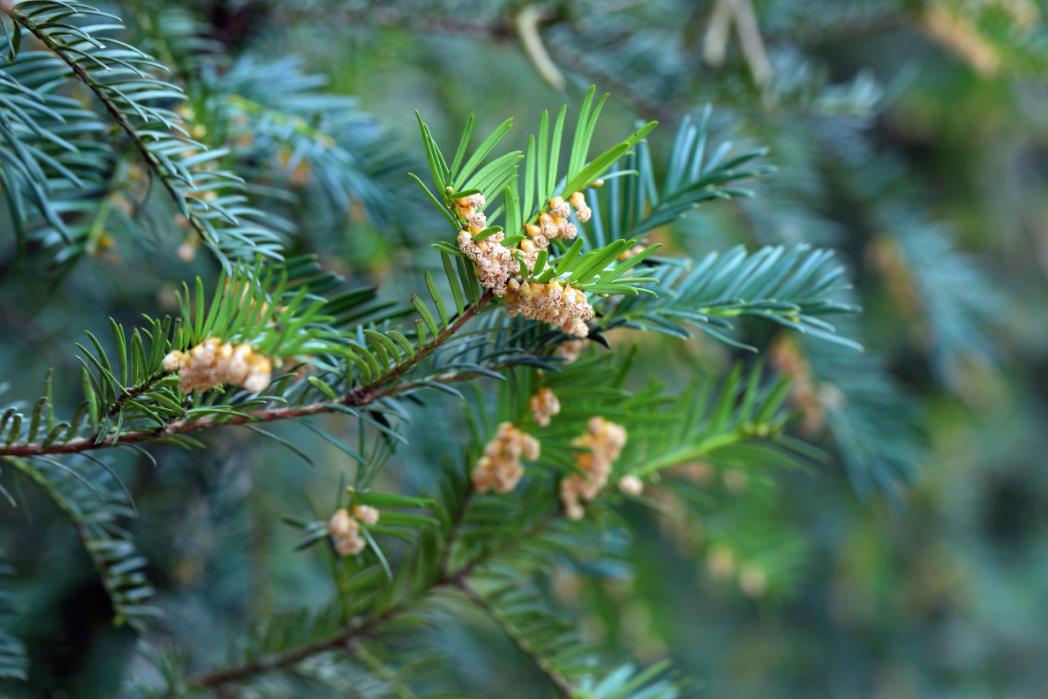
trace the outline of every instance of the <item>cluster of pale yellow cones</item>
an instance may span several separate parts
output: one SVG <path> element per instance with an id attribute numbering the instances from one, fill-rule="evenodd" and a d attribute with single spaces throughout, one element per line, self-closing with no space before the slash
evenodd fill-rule
<path id="1" fill-rule="evenodd" d="M 585 433 L 574 440 L 573 445 L 587 449 L 575 455 L 576 464 L 581 472 L 568 475 L 561 482 L 561 500 L 568 517 L 575 520 L 583 518 L 584 512 L 583 504 L 596 498 L 607 484 L 613 464 L 620 454 L 627 440 L 626 430 L 621 426 L 597 416 L 590 419 Z"/>
<path id="2" fill-rule="evenodd" d="M 584 504 L 595 499 L 607 485 L 614 461 L 619 457 L 627 439 L 626 429 L 597 415 L 589 420 L 586 432 L 573 441 L 573 445 L 582 448 L 575 456 L 576 465 L 580 472 L 571 474 L 562 479 L 560 486 L 560 498 L 566 514 L 570 519 L 581 519 L 585 513 Z M 503 422 L 486 446 L 483 454 L 475 465 L 472 474 L 473 487 L 479 492 L 507 493 L 515 489 L 524 474 L 522 459 L 533 460 L 539 457 L 541 446 L 537 439 L 508 422 Z M 540 426 L 547 426 L 560 411 L 561 405 L 551 388 L 543 387 L 531 398 L 529 405 L 534 422 Z M 643 492 L 643 482 L 632 474 L 619 479 L 619 489 L 628 495 L 637 496 Z"/>
<path id="3" fill-rule="evenodd" d="M 338 509 L 329 520 L 327 530 L 336 551 L 341 556 L 357 555 L 367 547 L 367 541 L 361 534 L 361 525 L 372 526 L 378 523 L 381 515 L 376 508 L 365 505 L 356 505 L 351 512 L 345 508 Z"/>
<path id="4" fill-rule="evenodd" d="M 539 441 L 508 422 L 504 422 L 499 425 L 495 435 L 486 446 L 472 473 L 473 486 L 476 491 L 482 493 L 493 491 L 497 493 L 504 493 L 514 490 L 524 473 L 522 459 L 535 460 L 540 456 L 540 446 Z"/>
<path id="5" fill-rule="evenodd" d="M 496 232 L 480 240 L 473 239 L 488 226 L 483 210 L 486 202 L 481 194 L 473 194 L 455 200 L 455 208 L 465 225 L 459 232 L 457 240 L 459 248 L 474 264 L 477 277 L 482 285 L 504 300 L 507 314 L 544 322 L 559 328 L 567 334 L 579 337 L 588 336 L 587 321 L 593 317 L 593 310 L 583 291 L 554 280 L 544 283 L 530 282 L 520 277 L 520 267 L 512 249 L 502 245 L 504 233 Z M 562 197 L 551 198 L 548 203 L 549 210 L 540 214 L 537 222 L 524 225 L 525 239 L 520 242 L 518 250 L 529 272 L 533 270 L 540 252 L 548 248 L 552 239 L 572 240 L 578 235 L 577 227 L 568 221 L 573 206 L 579 222 L 588 222 L 592 213 L 581 192 L 575 192 L 567 201 Z"/>
<path id="6" fill-rule="evenodd" d="M 273 364 L 271 359 L 257 352 L 247 343 L 236 345 L 213 338 L 208 338 L 186 352 L 172 351 L 165 356 L 162 364 L 165 371 L 178 372 L 180 388 L 184 393 L 207 390 L 225 384 L 240 386 L 254 393 L 261 392 L 270 384 Z"/>
<path id="7" fill-rule="evenodd" d="M 478 193 L 455 200 L 456 210 L 464 225 L 458 236 L 459 249 L 473 262 L 479 282 L 504 300 L 508 315 L 546 322 L 577 338 L 586 338 L 593 310 L 582 291 L 554 280 L 541 284 L 522 279 L 514 250 L 501 245 L 504 235 L 500 231 L 478 241 L 473 238 L 487 227 L 484 197 Z M 178 372 L 182 392 L 202 391 L 226 384 L 239 386 L 256 393 L 265 389 L 271 381 L 273 361 L 245 343 L 236 345 L 209 337 L 185 352 L 172 350 L 163 360 L 164 371 Z M 581 472 L 566 476 L 561 483 L 561 499 L 568 516 L 576 520 L 584 515 L 583 503 L 593 500 L 608 483 L 611 469 L 627 439 L 625 429 L 600 417 L 591 418 L 587 431 L 573 442 L 584 449 L 575 458 Z M 472 471 L 472 484 L 477 492 L 507 493 L 515 489 L 524 474 L 523 460 L 536 460 L 540 454 L 540 442 L 509 422 L 502 422 Z M 578 228 L 568 221 L 573 206 L 579 222 L 588 222 L 592 213 L 580 191 L 568 198 L 554 197 L 548 203 L 548 211 L 541 213 L 536 223 L 524 225 L 526 236 L 517 249 L 531 272 L 539 254 L 555 239 L 574 240 Z M 368 545 L 361 528 L 379 522 L 379 512 L 373 507 L 358 505 L 352 511 L 342 508 L 332 514 L 326 531 L 337 553 L 342 556 L 359 555 Z M 550 387 L 540 388 L 530 403 L 533 421 L 540 427 L 548 426 L 562 406 Z M 569 363 L 577 358 L 585 344 L 583 339 L 562 343 L 554 353 Z M 625 476 L 619 484 L 624 493 L 638 495 L 644 485 L 635 476 Z"/>

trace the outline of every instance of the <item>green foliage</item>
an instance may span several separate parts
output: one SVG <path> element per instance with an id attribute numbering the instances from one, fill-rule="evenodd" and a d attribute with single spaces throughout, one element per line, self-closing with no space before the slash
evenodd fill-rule
<path id="1" fill-rule="evenodd" d="M 905 267 L 912 275 L 910 282 L 914 296 L 919 299 L 918 317 L 913 320 L 916 334 L 926 336 L 934 368 L 944 382 L 955 385 L 963 370 L 963 363 L 971 361 L 992 362 L 998 354 L 992 339 L 993 326 L 1002 313 L 1002 298 L 975 260 L 956 249 L 946 232 L 931 225 L 917 226 L 902 224 L 895 241 L 905 259 Z M 906 279 L 893 279 L 904 286 Z"/>
<path id="2" fill-rule="evenodd" d="M 883 349 L 884 338 L 842 320 L 872 298 L 865 286 L 852 296 L 846 268 L 864 274 L 871 259 L 896 296 L 915 302 L 900 313 L 935 376 L 959 392 L 969 359 L 999 356 L 986 327 L 1003 313 L 992 282 L 978 263 L 891 187 L 897 169 L 875 162 L 881 138 L 831 114 L 866 120 L 897 94 L 863 73 L 836 86 L 791 31 L 798 16 L 825 33 L 842 23 L 915 14 L 901 3 L 847 3 L 814 13 L 811 3 L 625 3 L 614 8 L 582 0 L 561 6 L 297 2 L 172 7 L 146 0 L 92 5 L 54 0 L 0 1 L 4 61 L 0 66 L 0 185 L 19 254 L 0 268 L 25 287 L 11 306 L 42 292 L 34 257 L 42 247 L 69 275 L 56 280 L 84 297 L 71 318 L 90 327 L 75 356 L 56 354 L 41 397 L 0 410 L 0 493 L 22 518 L 20 488 L 37 488 L 78 529 L 118 620 L 141 632 L 156 613 L 140 547 L 155 555 L 160 604 L 184 613 L 190 596 L 208 618 L 149 627 L 157 647 L 136 646 L 123 696 L 457 696 L 545 692 L 573 698 L 672 699 L 695 688 L 663 660 L 640 666 L 582 611 L 597 598 L 626 618 L 638 657 L 697 663 L 674 649 L 640 645 L 659 596 L 640 591 L 645 555 L 655 560 L 654 577 L 676 578 L 698 554 L 748 594 L 785 604 L 804 589 L 804 567 L 820 546 L 795 506 L 819 472 L 841 507 L 829 464 L 838 460 L 858 493 L 898 492 L 927 457 L 915 395 L 899 387 L 900 344 L 867 356 L 856 341 Z M 555 239 L 530 269 L 519 252 L 519 282 L 571 284 L 596 311 L 582 349 L 552 326 L 513 317 L 446 233 L 466 228 L 460 198 L 483 194 L 487 226 L 472 236 L 515 249 L 556 198 L 582 192 L 594 214 L 571 244 Z M 566 106 L 542 112 L 520 150 L 505 150 L 512 119 L 475 134 L 502 106 L 484 96 L 513 91 L 487 38 L 510 45 L 516 35 L 545 77 L 570 69 Z M 276 365 L 263 392 L 225 385 L 185 394 L 163 358 L 210 340 L 247 345 Z M 629 440 L 581 522 L 569 521 L 560 495 L 563 478 L 586 475 L 583 435 L 595 416 L 622 426 Z M 372 118 L 344 90 L 376 90 L 390 75 L 368 67 L 389 55 L 426 64 L 417 96 L 421 155 L 405 156 L 397 144 L 398 100 L 375 99 Z M 471 475 L 503 422 L 512 424 L 542 444 L 518 486 L 505 493 L 478 493 Z M 1008 64 L 1038 65 L 1036 41 L 980 10 L 974 26 Z M 375 506 L 382 517 L 358 527 L 366 546 L 356 555 L 340 556 L 328 529 L 334 511 Z M 771 353 L 775 376 L 736 350 L 758 350 L 779 330 L 797 333 L 792 364 Z M 20 642 L 0 630 L 0 679 L 26 679 L 26 654 Z M 659 135 L 590 83 L 607 85 L 638 113 L 681 122 L 674 138 Z M 398 33 L 331 40 L 332 25 L 360 15 L 353 25 L 395 24 Z M 245 515 L 225 532 L 235 551 L 204 525 L 235 498 Z M 132 493 L 150 515 L 177 515 L 173 533 L 146 517 L 131 539 Z M 772 173 L 767 149 L 733 144 L 771 142 L 783 174 L 751 199 L 753 182 Z M 547 424 L 531 406 L 541 388 L 554 391 L 561 408 Z M 687 114 L 714 97 L 733 140 L 723 139 L 710 110 Z M 201 239 L 218 257 L 185 269 Z M 214 483 L 217 461 L 235 470 L 236 487 Z M 465 123 L 449 135 L 435 103 Z M 872 236 L 890 242 L 891 257 L 864 248 Z M 314 467 L 283 473 L 288 454 Z M 431 49 L 420 35 L 436 30 L 447 44 Z M 275 509 L 296 532 L 268 527 Z M 239 627 L 227 653 L 212 643 Z M 685 342 L 695 328 L 718 342 Z M 504 645 L 515 663 L 490 663 Z M 159 464 L 146 475 L 128 456 Z M 546 103 L 526 85 L 527 107 Z M 669 576 L 670 547 L 684 559 Z M 244 578 L 222 577 L 243 561 Z M 112 312 L 108 335 L 94 324 Z M 342 74 L 347 54 L 361 64 Z M 134 473 L 125 488 L 115 470 Z M 746 25 L 746 7 L 763 23 Z M 282 447 L 275 458 L 259 442 Z"/>
<path id="3" fill-rule="evenodd" d="M 28 677 L 28 661 L 22 642 L 0 627 L 0 680 L 18 680 L 25 681 Z M 14 601 L 6 591 L 0 591 L 0 619 L 5 619 L 11 615 L 14 610 Z M 0 562 L 0 576 L 8 576 L 11 572 L 10 567 Z"/>
<path id="4" fill-rule="evenodd" d="M 193 294 L 186 285 L 179 299 L 182 322 L 179 326 L 175 346 L 186 350 L 210 338 L 217 338 L 230 343 L 248 343 L 256 351 L 268 357 L 283 358 L 329 353 L 338 349 L 335 340 L 324 327 L 335 318 L 320 314 L 329 300 L 311 294 L 308 283 L 296 284 L 294 289 L 289 289 L 288 269 L 271 267 L 265 270 L 255 268 L 237 268 L 231 276 L 220 275 L 208 306 L 202 280 L 197 278 Z"/>
<path id="5" fill-rule="evenodd" d="M 651 246 L 627 258 L 626 253 L 636 244 L 636 240 L 616 240 L 601 248 L 582 253 L 583 239 L 577 239 L 563 256 L 549 263 L 549 267 L 544 269 L 544 265 L 536 264 L 533 274 L 536 281 L 543 283 L 555 278 L 563 280 L 573 286 L 594 294 L 609 295 L 623 294 L 636 296 L 647 285 L 657 280 L 653 277 L 622 276 L 644 261 L 658 246 Z"/>
<path id="6" fill-rule="evenodd" d="M 920 410 L 890 379 L 880 358 L 864 354 L 841 355 L 830 353 L 811 343 L 804 343 L 805 352 L 811 363 L 812 375 L 828 429 L 835 441 L 849 476 L 857 491 L 868 496 L 877 491 L 897 491 L 899 484 L 912 481 L 926 458 L 926 444 L 920 428 Z"/>
<path id="7" fill-rule="evenodd" d="M 139 631 L 143 631 L 148 621 L 158 615 L 159 609 L 147 604 L 155 591 L 145 575 L 146 560 L 138 553 L 124 522 L 136 514 L 126 487 L 104 461 L 89 456 L 61 461 L 45 456 L 30 459 L 3 457 L 6 465 L 44 491 L 76 528 L 96 568 L 113 608 L 114 623 L 126 624 Z"/>
<path id="8" fill-rule="evenodd" d="M 704 377 L 685 389 L 669 409 L 681 418 L 667 422 L 649 434 L 642 433 L 631 444 L 631 461 L 637 465 L 636 474 L 648 476 L 668 467 L 701 459 L 726 466 L 741 466 L 756 463 L 790 466 L 797 463 L 798 455 L 792 450 L 799 449 L 804 453 L 803 445 L 783 433 L 789 417 L 783 408 L 789 385 L 783 378 L 765 387 L 762 381 L 762 368 L 758 363 L 745 377 L 741 365 L 736 365 L 720 387 L 709 377 Z"/>
<path id="9" fill-rule="evenodd" d="M 691 269 L 676 265 L 666 265 L 656 272 L 655 296 L 623 300 L 610 316 L 609 327 L 620 324 L 686 337 L 688 333 L 681 323 L 692 325 L 723 341 L 755 351 L 754 347 L 740 343 L 728 334 L 733 327 L 730 319 L 747 316 L 765 319 L 825 341 L 856 349 L 860 346 L 836 334 L 836 328 L 819 316 L 854 313 L 857 306 L 837 300 L 847 287 L 843 268 L 834 261 L 832 252 L 799 245 L 789 250 L 782 246 L 764 247 L 751 254 L 739 246 L 724 254 L 710 253 Z"/>
<path id="10" fill-rule="evenodd" d="M 368 504 L 381 510 L 381 520 L 358 529 L 367 546 L 351 560 L 328 550 L 338 611 L 315 616 L 267 619 L 253 641 L 229 661 L 231 668 L 193 679 L 169 678 L 170 688 L 221 687 L 266 669 L 301 668 L 298 663 L 347 642 L 429 600 L 435 590 L 448 586 L 486 613 L 561 691 L 576 697 L 677 696 L 677 683 L 660 678 L 662 667 L 637 674 L 629 665 L 604 676 L 594 658 L 581 661 L 572 626 L 549 614 L 535 615 L 542 602 L 515 584 L 521 566 L 568 556 L 576 527 L 560 527 L 555 492 L 557 477 L 578 471 L 576 439 L 593 415 L 619 421 L 631 434 L 626 471 L 646 476 L 700 456 L 732 464 L 753 459 L 791 464 L 783 410 L 786 383 L 764 387 L 759 367 L 744 378 L 738 366 L 716 392 L 711 378 L 672 398 L 654 386 L 634 394 L 622 387 L 632 365 L 606 355 L 559 368 L 547 355 L 564 338 L 499 313 L 456 247 L 439 244 L 443 277 L 424 274 L 427 300 L 414 294 L 407 306 L 376 302 L 373 289 L 350 289 L 307 256 L 276 263 L 236 264 L 218 278 L 209 296 L 200 277 L 178 295 L 179 320 L 153 320 L 129 333 L 112 320 L 112 352 L 91 332 L 81 350 L 83 401 L 71 420 L 56 422 L 49 385 L 28 419 L 15 407 L 4 413 L 7 463 L 46 491 L 80 528 L 120 620 L 139 628 L 154 610 L 143 605 L 151 591 L 140 570 L 144 564 L 119 521 L 133 514 L 126 491 L 115 489 L 111 470 L 88 452 L 109 447 L 139 449 L 138 442 L 169 442 L 185 447 L 202 446 L 190 433 L 226 424 L 241 424 L 312 463 L 310 456 L 293 442 L 254 423 L 294 419 L 358 465 L 346 509 Z M 684 315 L 697 325 L 748 313 L 825 338 L 833 329 L 815 316 L 855 310 L 833 300 L 842 273 L 827 254 L 767 248 L 749 257 L 739 249 L 722 258 L 712 254 L 674 288 L 679 265 L 649 257 L 656 245 L 627 257 L 636 240 L 621 237 L 587 251 L 582 237 L 556 254 L 546 254 L 527 276 L 539 283 L 557 279 L 607 300 L 607 328 Z M 371 485 L 404 437 L 401 427 L 409 418 L 406 402 L 427 387 L 464 398 L 450 383 L 488 377 L 503 380 L 493 413 L 478 388 L 467 462 L 474 461 L 501 421 L 526 421 L 531 397 L 540 383 L 554 388 L 567 405 L 552 427 L 538 429 L 546 472 L 529 479 L 520 497 L 476 496 L 464 471 L 448 471 L 438 501 L 377 491 Z M 589 90 L 580 112 L 563 180 L 557 176 L 565 109 L 551 130 L 546 115 L 529 143 L 522 196 L 515 188 L 519 153 L 490 156 L 509 125 L 507 121 L 467 156 L 473 122 L 470 118 L 450 166 L 421 119 L 423 142 L 440 199 L 422 184 L 432 203 L 459 229 L 455 200 L 469 192 L 503 196 L 501 209 L 516 229 L 546 208 L 545 200 L 594 181 L 639 143 L 653 123 L 589 161 L 588 150 L 604 100 Z M 182 395 L 175 375 L 162 366 L 169 350 L 187 351 L 210 340 L 240 345 L 289 366 L 262 395 L 223 389 Z M 749 158 L 732 160 L 721 169 L 693 154 L 687 158 L 706 193 L 673 207 L 640 202 L 663 222 L 710 198 L 708 187 L 758 172 L 733 170 Z M 302 549 L 328 538 L 327 511 L 314 506 L 312 519 L 289 514 L 285 520 L 303 530 Z M 355 446 L 309 419 L 323 413 L 346 413 L 359 422 Z M 381 679 L 400 678 L 404 667 L 387 668 L 368 650 L 355 657 Z M 629 302 L 642 290 L 655 302 L 639 311 Z M 643 266 L 653 272 L 647 277 L 630 272 Z M 645 174 L 621 171 L 620 180 Z M 695 147 L 687 137 L 676 149 Z"/>
<path id="11" fill-rule="evenodd" d="M 14 147 L 4 152 L 24 175 L 5 186 L 13 203 L 12 214 L 22 220 L 27 215 L 18 198 L 31 194 L 46 220 L 63 235 L 67 243 L 85 244 L 84 234 L 75 239 L 66 232 L 57 209 L 51 205 L 44 189 L 47 171 L 65 187 L 80 187 L 79 170 L 89 174 L 106 172 L 105 161 L 98 156 L 99 146 L 86 147 L 87 158 L 75 157 L 75 169 L 63 166 L 43 148 L 62 149 L 71 157 L 79 153 L 76 142 L 62 137 L 67 116 L 54 110 L 61 98 L 52 95 L 58 77 L 77 81 L 93 93 L 114 125 L 129 139 L 148 168 L 171 197 L 179 212 L 202 239 L 227 265 L 232 258 L 250 258 L 258 254 L 278 256 L 282 237 L 268 226 L 265 215 L 247 205 L 240 178 L 215 166 L 226 151 L 212 150 L 192 137 L 190 126 L 169 105 L 184 98 L 182 89 L 155 76 L 164 66 L 149 55 L 107 34 L 123 28 L 119 17 L 82 3 L 36 1 L 19 3 L 9 14 L 13 36 L 31 35 L 48 49 L 56 60 L 49 60 L 38 51 L 22 58 L 13 42 L 12 66 L 3 67 L 5 74 L 21 60 L 39 61 L 33 71 L 39 80 L 45 70 L 55 76 L 36 85 L 21 83 L 22 125 L 18 131 L 6 130 L 6 139 Z M 70 134 L 74 140 L 109 129 L 99 118 L 91 120 L 83 109 L 68 113 L 74 127 Z M 34 112 L 50 117 L 30 130 L 25 124 Z M 88 178 L 97 182 L 100 173 Z M 88 207 L 82 203 L 71 210 Z"/>
<path id="12" fill-rule="evenodd" d="M 214 110 L 223 113 L 214 127 L 240 145 L 235 156 L 247 169 L 251 163 L 268 162 L 297 185 L 304 178 L 307 188 L 316 189 L 318 195 L 309 199 L 316 208 L 344 217 L 351 213 L 351 203 L 362 202 L 371 221 L 377 226 L 392 227 L 399 224 L 391 214 L 399 191 L 399 181 L 411 160 L 390 145 L 391 136 L 372 116 L 362 111 L 353 99 L 336 96 L 325 90 L 325 78 L 304 72 L 295 58 L 260 63 L 245 60 L 234 65 L 211 86 L 210 100 L 218 103 Z"/>
<path id="13" fill-rule="evenodd" d="M 603 245 L 606 241 L 625 235 L 638 238 L 654 229 L 672 222 L 703 203 L 713 200 L 753 196 L 750 191 L 736 186 L 742 181 L 771 174 L 775 168 L 756 162 L 767 154 L 767 149 L 754 149 L 733 155 L 732 141 L 715 142 L 710 133 L 711 107 L 706 107 L 695 124 L 689 115 L 682 120 L 669 154 L 661 187 L 657 187 L 655 171 L 650 150 L 646 142 L 641 142 L 635 153 L 629 154 L 623 162 L 623 174 L 634 173 L 633 177 L 614 178 L 609 181 L 607 213 L 602 214 L 594 190 L 589 192 L 596 214 L 589 235 L 591 245 Z"/>
<path id="14" fill-rule="evenodd" d="M 75 189 L 98 192 L 104 188 L 107 174 L 115 169 L 112 155 L 95 141 L 96 134 L 104 129 L 90 112 L 73 99 L 58 93 L 55 77 L 64 74 L 61 62 L 44 52 L 26 50 L 7 60 L 0 69 L 0 82 L 4 87 L 0 100 L 0 134 L 7 145 L 0 153 L 3 165 L 0 176 L 15 232 L 23 243 L 26 235 L 24 222 L 31 217 L 26 205 L 33 206 L 49 228 L 67 239 L 73 235 L 60 215 L 67 209 L 76 210 Z"/>

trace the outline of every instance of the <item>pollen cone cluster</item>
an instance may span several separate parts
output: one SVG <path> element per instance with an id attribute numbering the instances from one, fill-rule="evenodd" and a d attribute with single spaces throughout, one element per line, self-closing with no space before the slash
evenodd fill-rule
<path id="1" fill-rule="evenodd" d="M 475 241 L 469 230 L 464 229 L 459 231 L 457 242 L 459 248 L 474 264 L 476 275 L 482 286 L 493 291 L 498 296 L 506 295 L 507 285 L 518 268 L 511 249 L 502 245 L 503 233 L 496 233 L 480 241 Z"/>
<path id="2" fill-rule="evenodd" d="M 523 282 L 513 279 L 509 282 L 505 299 L 507 313 L 511 316 L 522 316 L 527 319 L 542 321 L 560 328 L 564 333 L 578 337 L 587 337 L 589 330 L 585 322 L 593 317 L 593 309 L 582 291 L 573 288 L 567 284 L 561 285 L 556 279 L 544 284 Z"/>
<path id="3" fill-rule="evenodd" d="M 514 489 L 522 477 L 524 470 L 521 457 L 531 460 L 538 458 L 540 451 L 540 444 L 535 438 L 523 432 L 509 422 L 503 422 L 498 427 L 496 434 L 486 446 L 483 455 L 478 461 L 472 473 L 473 486 L 480 493 L 490 492 L 505 493 Z"/>
<path id="4" fill-rule="evenodd" d="M 547 387 L 542 387 L 530 400 L 530 407 L 533 419 L 537 425 L 545 427 L 549 425 L 552 417 L 560 412 L 561 406 L 557 397 L 551 389 Z"/>
<path id="5" fill-rule="evenodd" d="M 563 342 L 554 351 L 553 355 L 563 359 L 565 363 L 571 363 L 577 360 L 586 344 L 586 340 L 580 339 Z"/>
<path id="6" fill-rule="evenodd" d="M 481 194 L 473 194 L 455 200 L 455 208 L 465 225 L 459 232 L 457 240 L 459 249 L 473 262 L 479 282 L 500 297 L 505 297 L 507 312 L 512 316 L 519 315 L 531 320 L 539 320 L 558 327 L 567 334 L 585 338 L 589 333 L 585 322 L 593 317 L 593 311 L 583 292 L 553 280 L 547 284 L 532 284 L 520 278 L 520 267 L 513 250 L 502 245 L 503 233 L 495 233 L 482 240 L 473 240 L 488 225 L 482 211 L 485 201 Z M 577 236 L 577 227 L 568 221 L 573 206 L 579 221 L 588 221 L 592 213 L 580 191 L 569 196 L 570 203 L 560 196 L 549 199 L 548 210 L 540 214 L 538 222 L 525 225 L 524 232 L 527 236 L 520 244 L 518 252 L 528 270 L 533 271 L 539 255 L 555 239 L 571 240 Z"/>
<path id="7" fill-rule="evenodd" d="M 379 511 L 373 507 L 362 505 L 354 507 L 352 515 L 347 509 L 341 508 L 333 514 L 328 523 L 328 533 L 337 552 L 340 556 L 357 555 L 367 547 L 367 541 L 361 534 L 361 522 L 368 526 L 376 525 L 379 520 Z"/>
<path id="8" fill-rule="evenodd" d="M 490 289 L 498 296 L 504 296 L 508 282 L 518 267 L 511 249 L 501 245 L 504 235 L 500 231 L 484 239 L 474 242 L 473 237 L 487 227 L 486 217 L 482 210 L 486 203 L 483 196 L 478 193 L 455 199 L 455 206 L 460 218 L 466 222 L 465 227 L 458 232 L 457 242 L 459 249 L 473 262 L 478 279 L 485 288 Z"/>
<path id="9" fill-rule="evenodd" d="M 230 342 L 223 343 L 215 338 L 208 338 L 186 352 L 172 351 L 163 359 L 163 368 L 167 371 L 179 373 L 180 389 L 185 393 L 205 390 L 225 384 L 237 385 L 256 393 L 265 389 L 270 383 L 273 364 L 271 359 L 254 351 L 250 345 L 245 343 L 234 346 Z"/>
<path id="10" fill-rule="evenodd" d="M 568 221 L 573 206 L 576 210 L 576 216 L 580 222 L 586 223 L 591 217 L 591 209 L 586 205 L 584 197 L 579 191 L 570 196 L 570 203 L 560 196 L 551 198 L 548 202 L 548 212 L 541 213 L 537 224 L 526 224 L 525 232 L 529 239 L 521 242 L 521 250 L 527 255 L 533 248 L 538 250 L 547 248 L 551 239 L 573 240 L 577 235 L 577 227 Z"/>
<path id="11" fill-rule="evenodd" d="M 580 520 L 584 515 L 583 503 L 593 500 L 607 484 L 614 460 L 618 458 L 627 440 L 627 434 L 624 428 L 601 417 L 597 416 L 590 419 L 586 433 L 574 440 L 573 445 L 589 449 L 576 455 L 576 464 L 583 474 L 574 473 L 561 480 L 561 500 L 569 519 Z"/>

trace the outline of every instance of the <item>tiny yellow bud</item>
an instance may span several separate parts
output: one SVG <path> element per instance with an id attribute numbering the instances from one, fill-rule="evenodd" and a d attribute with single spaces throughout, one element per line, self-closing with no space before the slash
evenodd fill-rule
<path id="1" fill-rule="evenodd" d="M 354 508 L 354 517 L 368 526 L 372 526 L 378 523 L 380 516 L 379 512 L 375 507 L 364 505 L 359 505 Z"/>
<path id="2" fill-rule="evenodd" d="M 634 496 L 638 496 L 642 494 L 644 489 L 644 485 L 640 478 L 631 474 L 622 477 L 618 484 L 620 491 L 627 495 Z"/>

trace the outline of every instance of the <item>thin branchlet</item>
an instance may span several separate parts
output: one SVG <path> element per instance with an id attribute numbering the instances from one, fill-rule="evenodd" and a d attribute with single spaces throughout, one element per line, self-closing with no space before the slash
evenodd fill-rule
<path id="1" fill-rule="evenodd" d="M 569 680 L 557 670 L 553 663 L 539 651 L 526 635 L 509 622 L 499 610 L 467 581 L 463 579 L 456 584 L 456 588 L 474 605 L 480 609 L 500 627 L 505 634 L 523 654 L 527 656 L 533 663 L 546 677 L 561 695 L 568 698 L 575 696 L 575 688 Z"/>
<path id="2" fill-rule="evenodd" d="M 380 612 L 349 624 L 341 631 L 329 637 L 281 652 L 258 658 L 242 664 L 219 669 L 189 678 L 187 686 L 214 689 L 247 680 L 260 674 L 289 668 L 323 653 L 338 651 L 353 654 L 353 640 L 365 637 L 410 611 L 423 600 L 442 590 L 449 589 L 464 590 L 468 584 L 468 579 L 477 569 L 495 557 L 512 551 L 546 531 L 564 513 L 559 507 L 497 548 L 486 548 L 468 561 L 455 568 L 450 568 L 450 559 L 446 554 L 441 560 L 438 573 L 426 587 Z M 467 490 L 453 516 L 452 530 L 445 544 L 445 554 L 449 551 L 457 535 L 459 526 L 474 495 L 473 487 L 467 484 Z"/>
<path id="3" fill-rule="evenodd" d="M 562 506 L 558 506 L 496 547 L 486 547 L 470 559 L 456 567 L 451 566 L 451 549 L 458 537 L 465 514 L 476 494 L 471 484 L 467 480 L 465 493 L 459 501 L 459 506 L 452 514 L 449 532 L 445 540 L 437 574 L 428 585 L 409 598 L 403 600 L 383 611 L 350 625 L 331 637 L 235 666 L 199 675 L 188 680 L 189 686 L 215 688 L 245 680 L 262 673 L 289 668 L 316 655 L 333 651 L 351 652 L 353 640 L 373 632 L 411 610 L 419 602 L 444 589 L 458 590 L 498 623 L 525 654 L 529 656 L 564 696 L 573 696 L 574 689 L 570 681 L 559 673 L 542 654 L 500 619 L 494 606 L 475 590 L 470 583 L 471 577 L 494 558 L 511 553 L 546 532 L 556 523 L 563 520 L 567 512 Z M 660 468 L 698 458 L 715 450 L 740 442 L 747 437 L 742 431 L 733 430 L 720 441 L 705 440 L 692 448 L 674 451 L 677 461 L 662 460 Z"/>
<path id="4" fill-rule="evenodd" d="M 127 388 L 119 394 L 110 406 L 107 412 L 107 417 L 112 418 L 118 415 L 128 401 L 133 400 L 153 388 L 158 382 L 164 378 L 165 373 L 156 373 L 143 381 Z"/>

